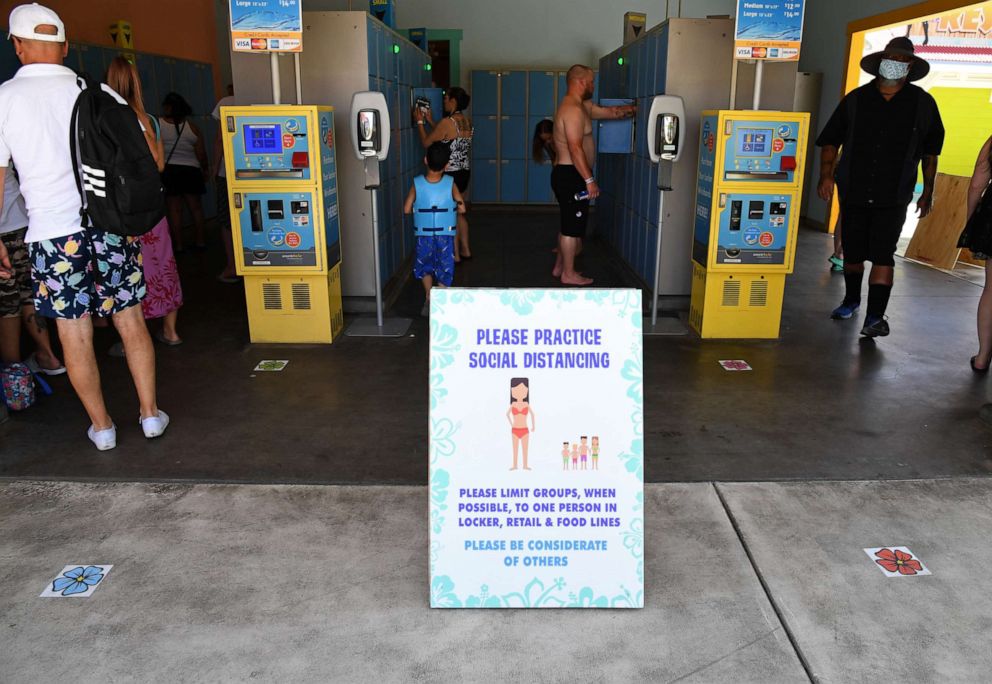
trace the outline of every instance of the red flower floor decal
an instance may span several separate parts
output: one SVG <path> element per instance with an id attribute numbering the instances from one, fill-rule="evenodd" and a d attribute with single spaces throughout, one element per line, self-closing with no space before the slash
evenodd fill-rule
<path id="1" fill-rule="evenodd" d="M 914 555 L 907 547 L 888 547 L 866 548 L 865 552 L 888 577 L 928 575 L 932 574 Z"/>

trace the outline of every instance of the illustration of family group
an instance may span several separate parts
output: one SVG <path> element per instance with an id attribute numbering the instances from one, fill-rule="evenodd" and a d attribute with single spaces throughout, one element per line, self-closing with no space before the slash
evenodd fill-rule
<path id="1" fill-rule="evenodd" d="M 588 466 L 588 459 L 591 452 L 592 465 L 591 470 L 598 470 L 600 448 L 598 436 L 592 436 L 591 451 L 587 436 L 581 436 L 578 444 L 572 442 L 570 450 L 568 441 L 563 442 L 562 452 L 563 466 L 563 470 L 569 470 L 569 459 L 571 459 L 571 470 L 585 470 L 590 469 Z"/>
<path id="2" fill-rule="evenodd" d="M 536 419 L 530 403 L 529 378 L 512 378 L 510 382 L 510 407 L 506 413 L 511 429 L 513 456 L 511 471 L 520 469 L 518 458 L 522 455 L 522 470 L 531 470 L 528 463 L 530 434 L 536 430 Z M 593 436 L 590 445 L 587 436 L 583 435 L 578 443 L 563 442 L 562 455 L 564 470 L 598 470 L 600 447 L 598 436 Z M 590 455 L 592 463 L 589 469 Z M 568 467 L 571 459 L 571 468 Z"/>

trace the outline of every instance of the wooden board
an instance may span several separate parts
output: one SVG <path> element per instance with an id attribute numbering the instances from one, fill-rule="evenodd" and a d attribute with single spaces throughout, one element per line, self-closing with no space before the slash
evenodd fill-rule
<path id="1" fill-rule="evenodd" d="M 935 188 L 935 201 L 933 210 L 929 216 L 920 221 L 905 254 L 906 258 L 915 260 L 939 269 L 950 270 L 954 268 L 960 252 L 957 242 L 966 220 L 968 187 L 970 183 L 970 177 L 945 175 L 938 173 Z M 911 205 L 909 210 L 915 210 L 915 206 Z"/>

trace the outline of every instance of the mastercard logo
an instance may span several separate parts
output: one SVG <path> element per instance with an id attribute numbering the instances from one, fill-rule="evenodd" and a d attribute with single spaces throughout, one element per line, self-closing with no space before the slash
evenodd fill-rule
<path id="1" fill-rule="evenodd" d="M 257 38 L 251 40 L 251 50 L 264 50 L 268 48 L 268 44 L 266 39 L 261 39 Z"/>

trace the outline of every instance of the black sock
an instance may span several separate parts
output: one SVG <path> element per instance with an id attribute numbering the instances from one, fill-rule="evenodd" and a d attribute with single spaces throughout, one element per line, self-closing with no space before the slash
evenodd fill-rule
<path id="1" fill-rule="evenodd" d="M 864 272 L 851 272 L 845 271 L 844 275 L 846 290 L 844 301 L 845 304 L 851 304 L 860 303 L 861 299 L 861 290 Z"/>
<path id="2" fill-rule="evenodd" d="M 892 286 L 883 284 L 873 284 L 869 283 L 869 290 L 867 312 L 868 315 L 881 316 L 885 313 L 890 296 Z"/>

